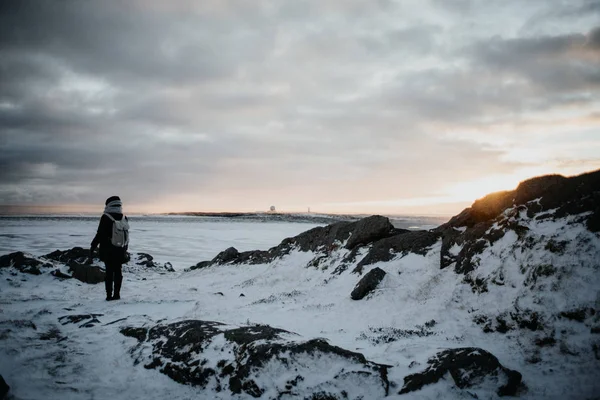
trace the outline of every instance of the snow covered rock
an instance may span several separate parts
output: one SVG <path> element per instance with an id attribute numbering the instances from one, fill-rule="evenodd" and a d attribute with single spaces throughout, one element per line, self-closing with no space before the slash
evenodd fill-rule
<path id="1" fill-rule="evenodd" d="M 376 289 L 380 282 L 382 281 L 386 274 L 386 272 L 381 269 L 376 267 L 369 271 L 357 284 L 351 293 L 351 298 L 354 300 L 360 300 Z"/>
<path id="2" fill-rule="evenodd" d="M 105 278 L 105 271 L 97 266 L 82 264 L 75 262 L 71 262 L 69 265 L 69 270 L 72 274 L 73 278 L 85 283 L 91 284 L 95 284 L 99 283 L 104 282 Z"/>
<path id="3" fill-rule="evenodd" d="M 438 241 L 440 236 L 436 233 L 427 231 L 405 231 L 390 237 L 379 240 L 374 243 L 367 254 L 358 264 L 353 272 L 362 273 L 364 266 L 370 265 L 379 262 L 384 262 L 392 260 L 397 254 L 406 255 L 409 253 L 413 253 L 422 255 L 426 254 L 430 247 Z"/>
<path id="4" fill-rule="evenodd" d="M 284 239 L 278 246 L 272 248 L 267 251 L 256 250 L 239 253 L 237 249 L 231 247 L 223 251 L 210 261 L 203 261 L 189 268 L 189 270 L 201 269 L 212 265 L 235 264 L 265 264 L 289 254 L 292 250 L 297 249 L 303 252 L 312 252 L 327 255 L 342 246 L 346 249 L 352 250 L 362 246 L 368 245 L 381 239 L 410 231 L 394 228 L 388 218 L 374 215 L 354 222 L 342 221 L 327 226 L 313 228 L 294 237 Z"/>
<path id="5" fill-rule="evenodd" d="M 90 254 L 89 249 L 84 249 L 80 247 L 75 247 L 66 251 L 57 250 L 53 252 L 47 254 L 43 256 L 44 258 L 60 262 L 68 265 L 73 262 L 81 263 L 82 264 L 86 262 Z"/>
<path id="6" fill-rule="evenodd" d="M 203 393 L 229 391 L 234 394 L 244 393 L 253 397 L 276 398 L 280 399 L 293 398 L 380 398 L 388 394 L 387 366 L 368 362 L 363 355 L 330 345 L 323 338 L 299 342 L 295 334 L 265 325 L 231 327 L 217 322 L 194 320 L 186 320 L 166 325 L 159 325 L 149 328 L 126 327 L 121 329 L 121 334 L 138 339 L 138 344 L 132 348 L 131 354 L 135 357 L 135 366 L 143 362 L 146 369 L 157 369 L 177 382 L 204 388 Z"/>
<path id="7" fill-rule="evenodd" d="M 1 256 L 0 257 L 0 268 L 9 268 L 11 267 L 16 269 L 20 272 L 35 275 L 39 275 L 42 273 L 40 268 L 51 268 L 52 265 L 39 260 L 22 252 L 15 252 Z"/>
<path id="8" fill-rule="evenodd" d="M 476 387 L 483 384 L 489 384 L 490 380 L 498 386 L 497 393 L 501 396 L 514 396 L 519 388 L 522 377 L 520 373 L 502 366 L 494 355 L 484 350 L 477 348 L 457 348 L 443 351 L 428 360 L 428 368 L 421 372 L 410 375 L 404 378 L 404 385 L 399 394 L 403 394 L 419 390 L 424 386 L 437 382 L 449 372 L 457 387 L 462 389 Z"/>

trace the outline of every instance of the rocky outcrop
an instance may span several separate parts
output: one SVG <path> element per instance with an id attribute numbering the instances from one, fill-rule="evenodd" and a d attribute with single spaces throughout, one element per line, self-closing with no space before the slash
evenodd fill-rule
<path id="1" fill-rule="evenodd" d="M 530 218 L 539 213 L 539 218 L 560 218 L 570 215 L 589 213 L 585 218 L 589 229 L 593 232 L 600 231 L 600 203 L 600 170 L 568 178 L 558 175 L 549 175 L 534 178 L 521 182 L 515 190 L 490 194 L 479 200 L 475 201 L 473 205 L 454 217 L 447 223 L 441 226 L 441 230 L 451 227 L 455 228 L 462 227 L 472 228 L 480 223 L 492 221 L 498 217 L 509 208 L 527 205 L 525 210 Z"/>
<path id="2" fill-rule="evenodd" d="M 7 268 L 12 267 L 23 273 L 35 275 L 39 275 L 43 272 L 39 268 L 52 268 L 52 264 L 41 261 L 35 258 L 29 256 L 22 252 L 16 252 L 0 256 L 0 268 Z"/>
<path id="3" fill-rule="evenodd" d="M 69 265 L 69 270 L 72 274 L 73 278 L 77 279 L 82 282 L 90 284 L 95 284 L 99 283 L 104 282 L 105 278 L 105 271 L 97 266 L 82 264 L 75 262 L 71 262 Z"/>
<path id="4" fill-rule="evenodd" d="M 160 264 L 155 261 L 153 256 L 149 254 L 145 253 L 136 253 L 135 262 L 133 263 L 137 266 L 158 271 L 171 272 L 175 272 L 175 271 L 170 262 L 164 264 Z M 131 260 L 133 257 L 129 253 L 129 259 Z"/>
<path id="5" fill-rule="evenodd" d="M 44 258 L 56 261 L 67 265 L 72 276 L 74 278 L 84 283 L 93 284 L 104 282 L 105 278 L 105 271 L 101 268 L 97 266 L 87 264 L 90 254 L 89 249 L 85 249 L 80 247 L 74 247 L 74 248 L 62 251 L 60 249 L 43 256 Z M 54 275 L 60 278 L 65 278 L 60 274 L 54 272 Z"/>
<path id="6" fill-rule="evenodd" d="M 229 391 L 233 394 L 243 394 L 255 397 L 278 398 L 282 396 L 305 398 L 345 398 L 348 393 L 366 398 L 380 398 L 388 394 L 387 367 L 367 361 L 363 355 L 330 345 L 323 339 L 297 341 L 297 336 L 289 332 L 264 325 L 260 325 L 232 328 L 217 322 L 193 320 L 189 320 L 165 325 L 157 325 L 151 328 L 128 327 L 121 330 L 122 334 L 136 339 L 139 343 L 132 348 L 131 354 L 135 357 L 135 365 L 145 361 L 144 368 L 157 369 L 177 382 L 220 392 Z M 293 371 L 294 377 L 276 372 L 282 370 Z"/>
<path id="7" fill-rule="evenodd" d="M 367 273 L 357 284 L 351 293 L 351 298 L 354 300 L 360 300 L 376 289 L 380 282 L 382 281 L 386 274 L 382 269 L 376 267 Z"/>
<path id="8" fill-rule="evenodd" d="M 483 382 L 485 378 L 496 380 L 498 387 L 497 393 L 501 396 L 515 396 L 521 384 L 522 377 L 520 373 L 502 366 L 496 357 L 483 349 L 475 348 L 458 348 L 443 351 L 428 360 L 428 368 L 421 372 L 410 375 L 404 378 L 404 385 L 399 394 L 404 394 L 419 390 L 424 386 L 438 382 L 445 375 L 449 373 L 457 387 L 462 389 L 474 387 Z"/>
<path id="9" fill-rule="evenodd" d="M 6 382 L 2 376 L 1 374 L 0 377 L 0 399 L 4 399 L 7 395 L 10 389 L 9 385 Z"/>
<path id="10" fill-rule="evenodd" d="M 364 266 L 370 265 L 379 262 L 386 262 L 392 260 L 397 254 L 404 255 L 411 253 L 425 255 L 430 247 L 438 241 L 440 237 L 438 233 L 427 231 L 406 231 L 391 237 L 380 240 L 374 243 L 367 254 L 358 264 L 353 272 L 361 273 Z"/>
<path id="11" fill-rule="evenodd" d="M 388 218 L 380 216 L 371 216 L 355 222 L 342 221 L 323 227 L 317 227 L 291 238 L 286 238 L 277 246 L 265 251 L 256 250 L 239 253 L 233 246 L 220 253 L 210 261 L 203 261 L 189 268 L 189 270 L 201 269 L 212 265 L 235 264 L 261 264 L 270 262 L 288 254 L 294 249 L 304 252 L 311 252 L 328 254 L 342 245 L 347 249 L 351 250 L 361 246 L 368 245 L 381 239 L 410 231 L 395 229 Z"/>
<path id="12" fill-rule="evenodd" d="M 44 258 L 60 262 L 68 265 L 72 262 L 75 262 L 83 264 L 87 261 L 90 255 L 89 249 L 84 249 L 80 247 L 75 247 L 66 251 L 57 250 L 53 252 L 47 254 L 42 257 Z"/>

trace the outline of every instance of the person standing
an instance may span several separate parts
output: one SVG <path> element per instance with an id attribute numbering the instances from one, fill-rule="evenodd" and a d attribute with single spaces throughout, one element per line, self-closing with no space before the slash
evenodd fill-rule
<path id="1" fill-rule="evenodd" d="M 95 249 L 99 246 L 99 259 L 104 262 L 106 271 L 105 277 L 106 301 L 120 300 L 120 291 L 122 283 L 122 264 L 126 261 L 129 239 L 129 227 L 128 218 L 123 214 L 121 199 L 117 196 L 111 196 L 106 200 L 104 212 L 100 220 L 97 232 L 91 244 L 90 253 L 90 263 L 92 260 Z M 114 284 L 114 293 L 113 290 L 113 282 Z"/>

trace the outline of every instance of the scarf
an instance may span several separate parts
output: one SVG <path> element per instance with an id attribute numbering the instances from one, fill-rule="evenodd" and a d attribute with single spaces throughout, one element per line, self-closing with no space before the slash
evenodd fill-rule
<path id="1" fill-rule="evenodd" d="M 107 213 L 114 213 L 123 214 L 122 209 L 122 202 L 119 200 L 113 200 L 106 205 L 104 212 Z"/>

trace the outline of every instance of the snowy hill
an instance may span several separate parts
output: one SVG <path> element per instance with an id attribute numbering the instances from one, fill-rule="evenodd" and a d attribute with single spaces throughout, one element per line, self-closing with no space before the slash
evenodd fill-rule
<path id="1" fill-rule="evenodd" d="M 596 398 L 600 392 L 600 285 L 600 171 L 574 177 L 546 176 L 523 182 L 516 190 L 488 195 L 443 225 L 429 231 L 413 231 L 395 228 L 387 218 L 376 216 L 319 227 L 283 241 L 272 249 L 239 252 L 233 247 L 180 273 L 154 261 L 149 254 L 133 254 L 126 268 L 121 302 L 103 302 L 102 287 L 80 281 L 98 281 L 103 273 L 97 262 L 92 268 L 80 265 L 86 251 L 74 249 L 37 257 L 17 252 L 0 258 L 0 344 L 0 370 L 14 399 L 155 398 L 373 399 L 494 398 L 502 394 L 528 398 Z"/>

